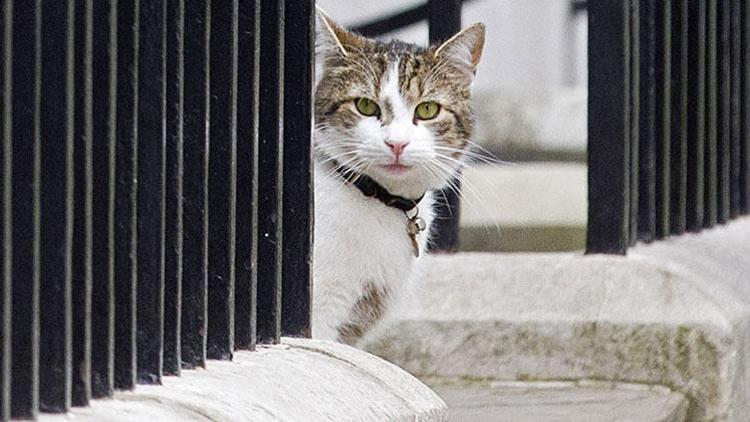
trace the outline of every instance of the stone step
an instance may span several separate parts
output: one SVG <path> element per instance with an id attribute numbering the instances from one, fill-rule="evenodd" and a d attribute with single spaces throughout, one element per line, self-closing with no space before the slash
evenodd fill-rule
<path id="1" fill-rule="evenodd" d="M 448 382 L 434 382 L 430 385 L 449 405 L 449 421 L 455 422 L 605 422 L 685 422 L 689 403 L 682 394 L 670 391 L 666 387 L 592 382 L 588 383 L 550 382 L 500 382 L 496 381 Z"/>
<path id="2" fill-rule="evenodd" d="M 626 256 L 565 253 L 520 253 L 508 254 L 468 253 L 429 255 L 422 258 L 420 276 L 415 278 L 381 323 L 365 336 L 359 346 L 401 367 L 420 378 L 433 377 L 508 380 L 518 382 L 591 379 L 666 386 L 685 395 L 690 404 L 689 417 L 690 422 L 747 422 L 750 414 L 750 328 L 750 241 L 750 216 L 697 234 L 688 234 L 631 248 Z"/>

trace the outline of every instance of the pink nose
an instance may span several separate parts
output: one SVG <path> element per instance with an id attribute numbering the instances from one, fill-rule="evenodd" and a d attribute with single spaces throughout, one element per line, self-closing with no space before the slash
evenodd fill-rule
<path id="1" fill-rule="evenodd" d="M 409 141 L 385 141 L 385 144 L 388 146 L 395 156 L 398 159 L 405 148 L 409 145 Z"/>

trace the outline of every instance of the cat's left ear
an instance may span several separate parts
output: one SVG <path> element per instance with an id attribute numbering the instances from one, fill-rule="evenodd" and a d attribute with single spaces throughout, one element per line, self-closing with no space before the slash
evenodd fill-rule
<path id="1" fill-rule="evenodd" d="M 481 23 L 476 23 L 461 31 L 446 41 L 435 50 L 435 56 L 442 58 L 447 58 L 467 67 L 472 73 L 476 73 L 477 67 L 481 58 L 485 39 L 485 26 Z"/>

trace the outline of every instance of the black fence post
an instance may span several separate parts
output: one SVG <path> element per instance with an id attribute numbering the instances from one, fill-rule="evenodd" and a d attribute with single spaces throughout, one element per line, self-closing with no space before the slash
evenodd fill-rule
<path id="1" fill-rule="evenodd" d="M 12 168 L 12 202 L 11 211 L 13 220 L 12 241 L 12 301 L 11 404 L 11 417 L 31 419 L 36 417 L 39 407 L 39 298 L 39 174 L 40 170 L 39 153 L 40 144 L 39 121 L 37 114 L 40 78 L 41 44 L 41 1 L 37 0 L 31 5 L 20 7 L 13 2 L 6 1 L 5 8 L 11 16 L 12 62 L 11 89 L 12 93 L 10 117 L 12 121 L 10 126 L 13 153 Z"/>
<path id="2" fill-rule="evenodd" d="M 207 347 L 207 357 L 213 359 L 231 359 L 234 348 L 234 311 L 236 218 L 237 134 L 237 31 L 238 27 L 237 0 L 226 2 L 213 2 L 211 7 L 210 70 L 211 114 L 209 164 L 209 213 L 208 320 Z"/>
<path id="3" fill-rule="evenodd" d="M 285 7 L 284 68 L 284 115 L 295 116 L 284 120 L 284 158 L 283 213 L 286 223 L 283 228 L 282 315 L 282 335 L 310 337 L 312 271 L 313 183 L 312 175 L 313 167 L 311 146 L 313 113 L 312 98 L 314 75 L 314 21 L 315 5 L 313 0 L 296 1 L 294 7 Z"/>
<path id="4" fill-rule="evenodd" d="M 688 66 L 688 26 L 689 22 L 687 1 L 673 1 L 672 6 L 671 39 L 672 43 L 671 48 L 671 95 L 670 184 L 669 234 L 676 235 L 684 233 L 686 229 L 687 195 L 687 160 L 688 148 L 687 144 L 688 136 Z"/>
<path id="5" fill-rule="evenodd" d="M 92 287 L 92 238 L 93 232 L 92 209 L 93 203 L 92 191 L 93 175 L 92 138 L 93 132 L 92 123 L 92 41 L 93 10 L 91 0 L 75 1 L 75 50 L 74 65 L 75 69 L 74 152 L 74 199 L 75 209 L 73 225 L 72 256 L 72 369 L 72 404 L 76 406 L 86 406 L 91 398 L 91 329 L 92 317 L 91 313 Z"/>
<path id="6" fill-rule="evenodd" d="M 181 368 L 181 322 L 183 247 L 183 174 L 184 170 L 183 153 L 184 95 L 184 21 L 185 17 L 184 0 L 167 0 L 166 34 L 166 142 L 165 219 L 164 240 L 165 250 L 164 265 L 165 269 L 164 282 L 164 341 L 163 371 L 165 375 L 179 375 Z"/>
<path id="7" fill-rule="evenodd" d="M 589 4 L 589 130 L 588 154 L 589 160 L 589 205 L 587 253 L 613 253 L 624 254 L 629 243 L 629 192 L 630 148 L 630 4 L 629 0 L 602 0 Z"/>
<path id="8" fill-rule="evenodd" d="M 428 15 L 429 37 L 430 43 L 439 43 L 447 40 L 461 30 L 461 20 L 462 0 L 428 0 Z"/>
<path id="9" fill-rule="evenodd" d="M 718 1 L 717 20 L 717 46 L 718 82 L 717 87 L 718 91 L 717 120 L 717 156 L 718 204 L 717 217 L 719 223 L 726 223 L 730 217 L 730 194 L 731 188 L 730 184 L 731 136 L 731 55 L 730 44 L 731 26 L 731 0 Z"/>
<path id="10" fill-rule="evenodd" d="M 672 10 L 673 0 L 656 1 L 655 24 L 655 32 L 656 36 L 655 53 L 656 108 L 655 127 L 655 210 L 656 226 L 655 239 L 663 239 L 669 235 L 670 225 L 671 198 L 670 193 L 671 181 L 672 97 Z"/>
<path id="11" fill-rule="evenodd" d="M 640 150 L 641 102 L 642 98 L 641 91 L 641 9 L 641 1 L 632 1 L 630 5 L 630 36 L 631 52 L 630 73 L 631 77 L 630 114 L 630 157 L 629 182 L 630 186 L 629 211 L 629 245 L 633 245 L 638 241 L 640 210 Z"/>
<path id="12" fill-rule="evenodd" d="M 258 210 L 258 137 L 260 50 L 260 0 L 240 0 L 238 7 L 238 70 L 237 95 L 237 161 L 236 240 L 235 273 L 235 347 L 243 349 L 254 349 L 256 340 L 256 318 L 257 254 L 258 239 L 257 234 Z"/>
<path id="13" fill-rule="evenodd" d="M 0 9 L 0 56 L 3 64 L 0 68 L 0 141 L 0 167 L 3 204 L 0 208 L 0 241 L 1 245 L 0 256 L 1 265 L 0 270 L 0 420 L 10 420 L 11 334 L 12 299 L 11 295 L 12 273 L 12 212 L 11 208 L 12 192 L 12 166 L 11 95 L 12 83 L 11 79 L 12 59 L 12 20 L 11 15 L 13 3 L 9 0 L 4 0 Z"/>
<path id="14" fill-rule="evenodd" d="M 717 135 L 718 113 L 717 114 L 718 95 L 717 35 L 717 0 L 707 0 L 707 21 L 705 38 L 707 43 L 706 52 L 706 111 L 705 162 L 705 196 L 704 227 L 713 227 L 718 221 Z"/>
<path id="15" fill-rule="evenodd" d="M 637 235 L 639 240 L 650 242 L 656 238 L 656 97 L 657 86 L 656 81 L 656 4 L 656 0 L 644 0 L 639 2 L 639 84 L 638 93 L 640 97 L 639 106 L 638 144 L 638 187 L 639 191 L 638 198 Z"/>
<path id="16" fill-rule="evenodd" d="M 742 53 L 742 93 L 741 118 L 743 123 L 741 128 L 742 132 L 741 167 L 741 184 L 742 206 L 743 213 L 747 214 L 750 213 L 750 2 L 742 2 L 742 42 L 743 46 Z"/>
<path id="17" fill-rule="evenodd" d="M 72 362 L 71 301 L 73 198 L 73 174 L 74 56 L 74 5 L 72 0 L 68 0 L 64 5 L 56 3 L 43 3 L 41 13 L 41 81 L 39 102 L 40 142 L 40 206 L 40 295 L 40 357 L 39 361 L 40 385 L 40 409 L 49 412 L 66 412 L 71 405 Z"/>
<path id="18" fill-rule="evenodd" d="M 704 222 L 705 186 L 705 166 L 706 104 L 706 0 L 688 1 L 688 19 L 689 23 L 688 38 L 688 94 L 687 139 L 688 150 L 687 154 L 686 229 L 692 232 L 700 231 L 703 227 Z"/>
<path id="19" fill-rule="evenodd" d="M 730 217 L 734 218 L 742 214 L 742 171 L 741 167 L 742 157 L 742 112 L 741 108 L 742 100 L 742 4 L 747 2 L 743 0 L 731 0 L 730 45 L 730 72 L 731 76 L 730 87 L 731 96 L 730 115 Z"/>
<path id="20" fill-rule="evenodd" d="M 436 197 L 435 220 L 432 230 L 432 243 L 430 248 L 432 251 L 453 252 L 459 248 L 459 231 L 460 199 L 456 190 L 460 189 L 460 180 L 453 180 L 455 190 L 447 188 L 435 193 Z M 447 40 L 461 30 L 461 18 L 462 0 L 429 0 L 428 8 L 429 39 L 431 44 L 439 43 Z"/>
<path id="21" fill-rule="evenodd" d="M 94 398 L 110 396 L 114 388 L 115 289 L 114 285 L 115 273 L 115 172 L 116 162 L 115 149 L 116 145 L 117 41 L 117 11 L 113 0 L 97 0 L 93 2 L 92 32 L 92 108 L 97 114 L 92 123 L 92 153 L 93 166 L 92 207 L 92 244 L 97 246 L 92 248 L 92 309 L 98 310 L 91 322 L 91 393 Z"/>
<path id="22" fill-rule="evenodd" d="M 137 148 L 137 289 L 137 370 L 138 382 L 148 384 L 160 384 L 162 375 L 164 298 L 164 231 L 165 150 L 166 146 L 165 119 L 165 80 L 166 2 L 159 0 L 141 0 L 139 7 L 137 40 L 138 44 L 137 87 L 138 91 Z"/>
<path id="23" fill-rule="evenodd" d="M 117 118 L 115 206 L 115 351 L 115 387 L 122 389 L 130 389 L 134 387 L 136 379 L 136 292 L 137 248 L 136 235 L 137 231 L 136 194 L 137 150 L 137 105 L 138 97 L 137 86 L 138 82 L 136 73 L 138 56 L 138 0 L 131 2 L 118 2 L 117 41 Z"/>
<path id="24" fill-rule="evenodd" d="M 257 334 L 259 342 L 274 343 L 279 341 L 281 325 L 281 307 L 283 239 L 283 158 L 284 144 L 283 139 L 284 77 L 284 0 L 261 0 L 261 20 L 260 95 L 264 102 L 263 106 L 259 111 L 259 161 L 258 202 L 257 309 Z"/>
<path id="25" fill-rule="evenodd" d="M 183 254 L 181 320 L 181 358 L 184 367 L 204 366 L 206 357 L 207 301 L 208 227 L 208 130 L 210 94 L 209 79 L 210 0 L 185 1 L 184 73 L 183 173 Z"/>

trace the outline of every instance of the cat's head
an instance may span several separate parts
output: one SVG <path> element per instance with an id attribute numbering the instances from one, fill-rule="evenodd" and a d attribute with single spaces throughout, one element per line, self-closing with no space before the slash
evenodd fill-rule
<path id="1" fill-rule="evenodd" d="M 424 48 L 396 41 L 387 43 L 363 37 L 343 29 L 320 11 L 317 22 L 317 53 L 322 69 L 315 96 L 315 148 L 321 159 L 355 172 L 366 174 L 396 195 L 416 198 L 427 190 L 443 188 L 462 165 L 473 127 L 470 99 L 470 88 L 483 49 L 485 32 L 483 24 L 471 25 L 440 45 Z"/>

